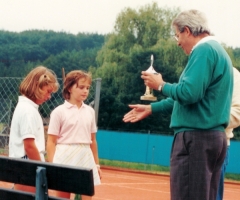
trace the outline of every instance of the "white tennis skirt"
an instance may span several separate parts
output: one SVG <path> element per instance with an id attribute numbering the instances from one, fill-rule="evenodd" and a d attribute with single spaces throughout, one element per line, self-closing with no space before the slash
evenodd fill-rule
<path id="1" fill-rule="evenodd" d="M 56 144 L 56 149 L 53 160 L 53 163 L 69 165 L 77 167 L 82 167 L 94 169 L 93 170 L 94 185 L 98 185 L 101 184 L 100 178 L 98 172 L 91 149 L 89 144 Z"/>

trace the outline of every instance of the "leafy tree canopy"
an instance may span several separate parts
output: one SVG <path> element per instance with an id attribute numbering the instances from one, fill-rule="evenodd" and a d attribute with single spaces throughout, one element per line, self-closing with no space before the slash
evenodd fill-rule
<path id="1" fill-rule="evenodd" d="M 126 124 L 122 122 L 123 114 L 129 111 L 127 104 L 133 103 L 150 103 L 140 101 L 140 97 L 145 93 L 145 86 L 141 78 L 141 71 L 147 70 L 150 65 L 150 57 L 154 54 L 154 67 L 156 71 L 161 72 L 165 80 L 172 82 L 176 82 L 181 71 L 187 60 L 187 58 L 181 50 L 177 46 L 172 37 L 171 22 L 174 17 L 180 11 L 177 9 L 163 9 L 158 7 L 156 3 L 144 6 L 138 10 L 134 10 L 130 8 L 124 9 L 118 16 L 116 20 L 114 32 L 108 36 L 106 43 L 98 53 L 97 62 L 100 67 L 96 70 L 95 75 L 103 78 L 102 85 L 99 119 L 99 127 L 108 128 L 113 127 L 116 129 L 125 129 L 130 130 L 132 129 L 158 131 L 162 130 L 169 131 L 169 116 L 153 116 L 135 124 Z M 160 99 L 165 98 L 155 91 L 155 95 Z M 161 121 L 164 124 L 160 125 Z"/>

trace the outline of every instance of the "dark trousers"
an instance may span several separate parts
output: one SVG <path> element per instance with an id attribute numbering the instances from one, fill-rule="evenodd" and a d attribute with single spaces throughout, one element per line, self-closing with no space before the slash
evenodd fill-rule
<path id="1" fill-rule="evenodd" d="M 181 132 L 175 135 L 172 147 L 170 169 L 170 180 L 171 200 L 216 200 L 218 186 L 220 177 L 221 167 L 223 163 L 225 157 L 227 146 L 226 136 L 224 132 L 218 131 L 187 131 L 185 132 Z"/>
<path id="2" fill-rule="evenodd" d="M 221 170 L 220 179 L 219 183 L 217 196 L 216 200 L 223 200 L 224 188 L 224 181 L 226 169 L 229 161 L 229 153 L 230 145 L 229 147 L 228 145 L 226 154 Z"/>

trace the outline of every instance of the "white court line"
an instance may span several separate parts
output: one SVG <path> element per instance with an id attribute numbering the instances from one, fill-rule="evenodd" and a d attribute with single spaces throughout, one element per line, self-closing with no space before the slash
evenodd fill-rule
<path id="1" fill-rule="evenodd" d="M 169 194 L 171 192 L 162 191 L 158 189 L 157 190 L 153 190 L 141 188 L 134 187 L 122 186 L 117 185 L 117 187 L 122 188 L 134 189 L 139 190 L 152 192 L 161 193 L 165 193 Z M 111 187 L 112 185 L 112 187 L 116 187 L 116 185 L 113 186 L 112 184 L 104 184 Z"/>
<path id="2" fill-rule="evenodd" d="M 103 173 L 103 176 L 107 175 L 109 177 L 119 178 L 131 180 L 146 180 L 146 177 L 142 177 L 143 176 L 141 175 L 140 175 L 141 177 L 138 177 L 138 175 L 134 176 L 134 177 L 131 175 L 124 175 L 114 174 L 114 175 L 110 173 Z M 155 177 L 155 175 L 152 179 L 152 180 L 156 180 L 163 181 L 159 175 L 159 177 Z M 147 177 L 147 179 L 151 179 L 151 177 Z"/>
<path id="3" fill-rule="evenodd" d="M 115 182 L 113 183 L 101 183 L 101 185 L 126 185 L 124 184 L 133 185 L 159 185 L 159 186 L 163 185 L 167 185 L 166 183 L 162 183 L 164 184 L 160 183 L 149 183 L 145 182 L 139 183 L 133 183 L 125 182 L 127 183 L 119 182 L 121 183 Z"/>
<path id="4" fill-rule="evenodd" d="M 230 192 L 230 193 L 234 192 L 235 193 L 240 194 L 240 188 L 238 189 L 232 189 L 234 188 L 228 189 L 224 188 L 225 193 L 226 192 Z"/>
<path id="5" fill-rule="evenodd" d="M 93 200 L 116 200 L 114 199 L 105 198 L 99 197 L 93 197 Z"/>

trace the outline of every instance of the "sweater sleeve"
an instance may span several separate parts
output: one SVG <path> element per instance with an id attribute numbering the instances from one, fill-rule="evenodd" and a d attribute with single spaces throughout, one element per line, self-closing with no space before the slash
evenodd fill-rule
<path id="1" fill-rule="evenodd" d="M 155 113 L 159 113 L 167 115 L 172 113 L 174 103 L 173 99 L 169 98 L 162 100 L 158 102 L 152 103 L 151 104 L 152 111 L 153 115 Z"/>
<path id="2" fill-rule="evenodd" d="M 190 55 L 188 63 L 181 76 L 178 83 L 170 84 L 165 84 L 162 93 L 166 96 L 170 97 L 174 100 L 183 105 L 192 104 L 197 102 L 203 98 L 204 94 L 210 83 L 211 72 L 213 71 L 212 67 L 214 66 L 212 58 L 215 55 L 208 55 L 212 53 L 208 48 L 204 47 L 199 47 L 194 50 Z"/>
<path id="3" fill-rule="evenodd" d="M 239 88 L 240 84 L 240 75 L 239 71 L 235 68 L 233 68 L 234 76 L 234 87 L 233 91 L 232 102 L 230 114 L 230 119 L 229 124 L 227 128 L 235 128 L 239 126 L 240 126 L 240 92 Z"/>

